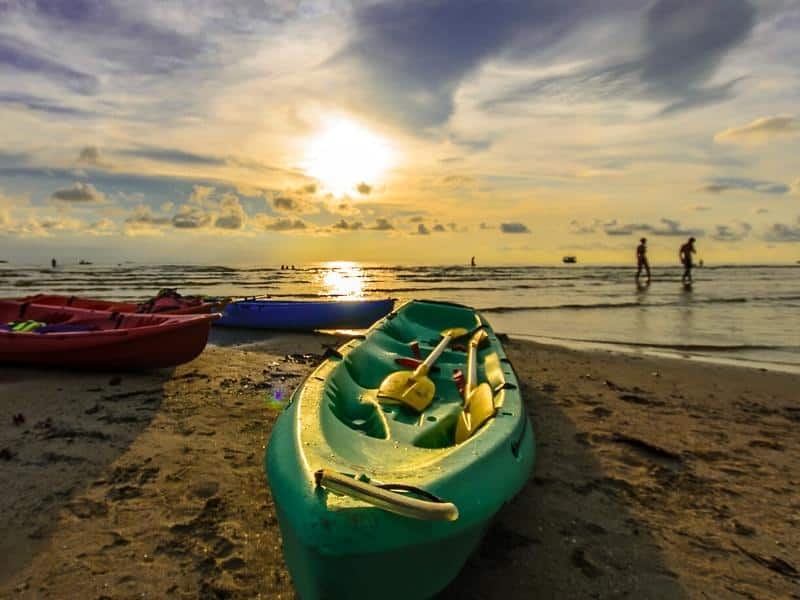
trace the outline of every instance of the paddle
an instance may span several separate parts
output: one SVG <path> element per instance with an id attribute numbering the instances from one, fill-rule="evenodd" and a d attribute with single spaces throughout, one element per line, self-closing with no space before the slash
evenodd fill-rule
<path id="1" fill-rule="evenodd" d="M 432 402 L 435 392 L 435 385 L 428 375 L 435 362 L 448 346 L 452 339 L 467 334 L 468 330 L 461 328 L 452 328 L 443 331 L 441 340 L 424 361 L 412 371 L 399 371 L 392 373 L 385 378 L 378 389 L 378 398 L 386 399 L 399 402 L 420 413 Z"/>
<path id="2" fill-rule="evenodd" d="M 487 336 L 485 330 L 481 329 L 473 335 L 469 342 L 467 372 L 463 409 L 456 424 L 455 441 L 460 443 L 468 439 L 486 422 L 494 416 L 495 412 L 492 389 L 486 381 L 477 385 L 477 348 Z"/>

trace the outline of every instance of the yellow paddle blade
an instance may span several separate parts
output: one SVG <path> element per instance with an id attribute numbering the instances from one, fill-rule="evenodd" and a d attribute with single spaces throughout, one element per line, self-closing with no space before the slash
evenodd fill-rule
<path id="1" fill-rule="evenodd" d="M 461 443 L 470 437 L 485 423 L 495 416 L 495 408 L 493 400 L 493 393 L 489 384 L 484 382 L 474 389 L 468 398 L 465 406 L 457 421 L 456 428 L 455 439 L 456 443 Z"/>
<path id="2" fill-rule="evenodd" d="M 457 327 L 453 328 L 449 328 L 442 331 L 441 332 L 442 337 L 447 336 L 453 338 L 457 338 L 462 337 L 468 334 L 470 332 L 466 328 Z"/>
<path id="3" fill-rule="evenodd" d="M 414 377 L 412 371 L 398 371 L 387 376 L 380 385 L 378 392 L 378 398 L 391 400 L 399 402 L 418 412 L 425 410 L 432 402 L 435 392 L 435 384 L 426 376 L 420 376 Z"/>

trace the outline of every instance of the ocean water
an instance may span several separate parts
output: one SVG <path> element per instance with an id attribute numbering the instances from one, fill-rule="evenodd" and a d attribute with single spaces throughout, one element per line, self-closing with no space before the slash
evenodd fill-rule
<path id="1" fill-rule="evenodd" d="M 495 328 L 512 336 L 577 347 L 597 347 L 629 352 L 666 355 L 800 372 L 800 266 L 729 266 L 697 268 L 691 291 L 681 285 L 679 268 L 656 269 L 650 287 L 636 287 L 632 268 L 583 266 L 535 267 L 392 266 L 351 263 L 328 263 L 298 266 L 294 269 L 282 269 L 278 266 L 240 268 L 217 266 L 123 264 L 66 265 L 51 269 L 44 266 L 0 264 L 0 297 L 16 297 L 43 292 L 120 299 L 143 299 L 166 287 L 178 289 L 181 293 L 239 297 L 267 295 L 283 299 L 385 297 L 401 299 L 424 298 L 465 303 L 483 311 Z"/>

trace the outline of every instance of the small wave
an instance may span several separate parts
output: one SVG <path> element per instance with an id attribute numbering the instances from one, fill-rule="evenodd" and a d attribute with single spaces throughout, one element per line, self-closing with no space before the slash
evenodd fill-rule
<path id="1" fill-rule="evenodd" d="M 572 303 L 540 306 L 531 305 L 527 306 L 499 306 L 480 308 L 481 312 L 498 313 L 552 310 L 583 310 L 598 309 L 635 308 L 654 308 L 676 306 L 683 306 L 699 304 L 717 304 L 746 303 L 752 300 L 776 300 L 772 298 L 755 298 L 751 299 L 739 297 L 740 298 L 718 298 L 694 299 L 690 302 L 676 301 L 654 302 L 638 302 L 634 301 L 622 302 L 602 302 L 590 304 L 576 304 Z"/>
<path id="2" fill-rule="evenodd" d="M 534 336 L 543 339 L 549 339 L 569 342 L 573 342 L 647 348 L 688 352 L 737 352 L 758 350 L 763 351 L 776 351 L 793 352 L 800 350 L 800 346 L 771 345 L 757 344 L 703 344 L 657 343 L 600 339 L 576 338 L 553 336 Z"/>

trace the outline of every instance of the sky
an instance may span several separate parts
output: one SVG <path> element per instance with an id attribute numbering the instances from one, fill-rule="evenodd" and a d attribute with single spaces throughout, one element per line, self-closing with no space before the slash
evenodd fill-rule
<path id="1" fill-rule="evenodd" d="M 564 255 L 575 255 L 582 264 L 633 263 L 639 238 L 647 237 L 651 264 L 677 265 L 678 247 L 690 236 L 696 237 L 698 255 L 706 263 L 795 263 L 800 251 L 800 0 L 317 0 L 156 0 L 118 1 L 0 0 L 0 259 L 19 262 L 92 260 L 247 265 L 349 260 L 399 264 L 466 264 L 474 254 L 479 264 L 558 264 Z"/>

